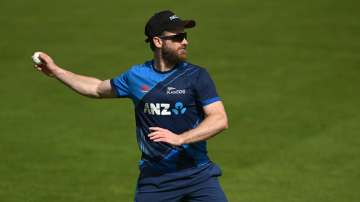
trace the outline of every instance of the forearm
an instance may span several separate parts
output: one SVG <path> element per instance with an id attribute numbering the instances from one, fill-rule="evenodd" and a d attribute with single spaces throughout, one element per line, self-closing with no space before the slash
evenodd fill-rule
<path id="1" fill-rule="evenodd" d="M 196 142 L 206 140 L 216 135 L 222 131 L 228 128 L 228 126 L 226 114 L 218 114 L 214 115 L 211 115 L 207 117 L 195 128 L 185 132 L 179 135 L 182 137 L 182 144 L 187 144 Z"/>
<path id="2" fill-rule="evenodd" d="M 79 75 L 61 68 L 60 67 L 55 71 L 53 76 L 67 86 L 76 92 L 87 97 L 100 98 L 101 96 L 98 92 L 98 87 L 102 81 L 96 78 Z"/>
<path id="3" fill-rule="evenodd" d="M 113 88 L 109 79 L 103 81 L 96 78 L 85 76 L 79 75 L 66 70 L 56 65 L 51 57 L 45 53 L 39 51 L 39 55 L 38 59 L 42 62 L 37 62 L 34 66 L 37 70 L 43 73 L 47 76 L 55 78 L 76 92 L 80 94 L 88 97 L 97 98 L 115 98 L 116 94 Z"/>

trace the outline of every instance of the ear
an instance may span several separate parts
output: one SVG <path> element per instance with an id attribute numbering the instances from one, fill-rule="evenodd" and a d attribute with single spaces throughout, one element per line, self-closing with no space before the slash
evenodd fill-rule
<path id="1" fill-rule="evenodd" d="M 158 37 L 153 37 L 152 41 L 153 39 L 153 44 L 154 44 L 156 48 L 161 48 L 163 43 L 163 41 Z"/>

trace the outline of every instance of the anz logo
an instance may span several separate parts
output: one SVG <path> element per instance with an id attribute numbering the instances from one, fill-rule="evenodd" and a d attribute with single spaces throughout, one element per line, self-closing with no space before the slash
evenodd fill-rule
<path id="1" fill-rule="evenodd" d="M 176 115 L 180 115 L 185 113 L 187 109 L 188 108 L 184 107 L 183 103 L 179 102 L 176 102 L 174 107 L 172 109 L 171 106 L 169 103 L 145 103 L 144 106 L 144 112 L 145 114 L 154 115 L 161 115 L 168 116 L 173 114 Z"/>

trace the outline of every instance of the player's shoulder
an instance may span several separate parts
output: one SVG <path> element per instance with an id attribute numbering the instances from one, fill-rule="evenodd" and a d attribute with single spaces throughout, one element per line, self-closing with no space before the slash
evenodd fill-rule
<path id="1" fill-rule="evenodd" d="M 191 69 L 199 71 L 200 70 L 205 69 L 205 68 L 199 65 L 188 62 L 184 62 L 184 67 L 185 65 L 187 69 Z"/>
<path id="2" fill-rule="evenodd" d="M 151 61 L 147 61 L 141 64 L 135 64 L 130 67 L 127 71 L 127 72 L 129 75 L 140 74 L 147 74 L 150 70 L 151 72 Z"/>
<path id="3" fill-rule="evenodd" d="M 130 67 L 128 71 L 134 72 L 147 70 L 151 68 L 151 61 L 146 61 L 146 62 L 139 64 L 134 64 L 134 65 Z"/>
<path id="4" fill-rule="evenodd" d="M 188 72 L 188 74 L 199 75 L 205 73 L 207 73 L 207 69 L 206 68 L 199 65 L 194 64 L 187 62 L 186 61 L 185 65 Z"/>

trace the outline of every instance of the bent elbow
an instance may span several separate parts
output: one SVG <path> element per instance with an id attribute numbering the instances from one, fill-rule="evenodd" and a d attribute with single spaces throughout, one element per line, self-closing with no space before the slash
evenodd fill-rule
<path id="1" fill-rule="evenodd" d="M 226 121 L 223 127 L 223 131 L 224 130 L 229 128 L 228 122 Z"/>
<path id="2" fill-rule="evenodd" d="M 101 99 L 105 97 L 104 96 L 102 92 L 101 85 L 99 85 L 95 87 L 94 91 L 91 95 L 90 97 L 93 98 L 97 99 Z"/>
<path id="3" fill-rule="evenodd" d="M 223 130 L 225 130 L 229 128 L 228 121 L 226 119 L 223 124 Z"/>
<path id="4" fill-rule="evenodd" d="M 228 129 L 229 128 L 227 116 L 225 115 L 222 120 L 221 129 L 222 131 Z"/>

